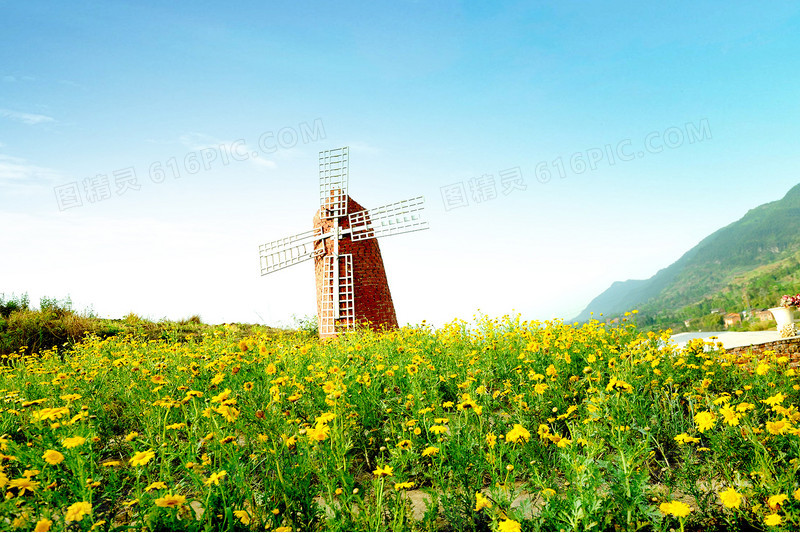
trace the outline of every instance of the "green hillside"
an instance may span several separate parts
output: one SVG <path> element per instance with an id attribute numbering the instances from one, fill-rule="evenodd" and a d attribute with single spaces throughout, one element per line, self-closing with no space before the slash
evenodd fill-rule
<path id="1" fill-rule="evenodd" d="M 709 327 L 718 318 L 708 317 L 712 309 L 723 308 L 729 311 L 741 311 L 747 308 L 766 308 L 775 306 L 783 293 L 800 291 L 800 184 L 788 191 L 783 199 L 756 207 L 739 220 L 709 235 L 677 261 L 648 279 L 617 282 L 590 302 L 575 320 L 586 321 L 591 317 L 590 312 L 610 318 L 633 309 L 639 309 L 638 322 L 645 327 L 671 327 L 677 331 L 684 327 L 684 320 L 698 320 L 705 317 Z"/>

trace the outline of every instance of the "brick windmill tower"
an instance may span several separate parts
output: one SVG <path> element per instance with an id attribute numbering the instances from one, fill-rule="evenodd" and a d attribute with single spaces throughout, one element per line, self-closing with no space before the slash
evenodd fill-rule
<path id="1" fill-rule="evenodd" d="M 312 230 L 260 245 L 261 274 L 265 275 L 313 258 L 315 266 L 317 308 L 320 337 L 330 337 L 367 321 L 374 328 L 394 328 L 398 326 L 377 237 L 428 229 L 428 223 L 422 219 L 425 198 L 418 197 L 367 210 L 348 196 L 349 147 L 319 152 L 320 208 L 314 216 Z"/>

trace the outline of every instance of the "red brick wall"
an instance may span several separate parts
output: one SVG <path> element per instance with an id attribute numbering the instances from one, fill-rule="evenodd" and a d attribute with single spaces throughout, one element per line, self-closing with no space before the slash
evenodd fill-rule
<path id="1" fill-rule="evenodd" d="M 791 338 L 781 339 L 775 341 L 747 346 L 738 347 L 726 349 L 726 352 L 742 357 L 755 355 L 760 358 L 766 351 L 772 351 L 777 357 L 786 356 L 790 357 L 791 361 L 789 366 L 794 367 L 800 366 L 800 337 L 789 337 Z"/>
<path id="2" fill-rule="evenodd" d="M 376 238 L 353 242 L 348 235 L 339 241 L 339 254 L 352 254 L 353 260 L 354 308 L 357 325 L 368 321 L 373 329 L 387 328 L 396 328 L 398 325 L 378 242 Z M 323 290 L 323 276 L 324 266 L 323 255 L 315 258 L 315 271 L 318 317 L 322 317 L 322 300 L 326 296 Z M 335 219 L 321 220 L 319 210 L 313 218 L 314 228 L 321 227 L 323 233 L 329 232 L 335 223 Z M 348 196 L 348 214 L 363 210 L 362 206 Z M 333 252 L 333 239 L 328 237 L 325 241 L 325 255 Z M 340 229 L 349 229 L 348 218 L 344 217 L 340 219 Z"/>

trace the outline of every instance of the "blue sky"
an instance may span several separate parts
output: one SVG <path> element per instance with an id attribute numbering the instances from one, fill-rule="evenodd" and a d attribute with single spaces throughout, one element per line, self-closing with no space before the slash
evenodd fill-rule
<path id="1" fill-rule="evenodd" d="M 399 320 L 404 324 L 519 312 L 527 319 L 571 318 L 615 280 L 650 277 L 715 230 L 740 218 L 753 206 L 780 198 L 798 181 L 800 10 L 795 3 L 683 2 L 664 7 L 635 2 L 497 2 L 486 5 L 448 1 L 351 2 L 337 5 L 309 2 L 170 3 L 150 2 L 0 2 L 0 292 L 71 298 L 78 309 L 92 307 L 100 316 L 119 317 L 131 312 L 157 319 L 200 315 L 208 322 L 262 322 L 284 324 L 315 311 L 313 273 L 310 263 L 260 278 L 257 245 L 309 229 L 316 206 L 318 151 L 351 146 L 350 193 L 368 208 L 424 194 L 430 230 L 380 241 Z"/>

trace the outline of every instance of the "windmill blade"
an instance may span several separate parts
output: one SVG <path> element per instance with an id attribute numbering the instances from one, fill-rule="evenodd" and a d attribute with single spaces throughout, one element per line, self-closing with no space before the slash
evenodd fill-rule
<path id="1" fill-rule="evenodd" d="M 319 152 L 320 200 L 320 215 L 322 219 L 330 219 L 347 215 L 347 194 L 349 171 L 349 147 L 335 149 Z"/>
<path id="2" fill-rule="evenodd" d="M 424 196 L 405 200 L 380 207 L 357 212 L 349 215 L 349 226 L 352 232 L 351 236 L 352 240 L 356 241 L 379 237 L 428 229 L 428 223 L 422 217 L 422 212 L 424 208 Z"/>
<path id="3" fill-rule="evenodd" d="M 261 270 L 262 276 L 293 265 L 310 259 L 325 252 L 323 248 L 315 251 L 315 244 L 321 237 L 321 231 L 318 227 L 312 230 L 264 244 L 259 247 Z"/>

